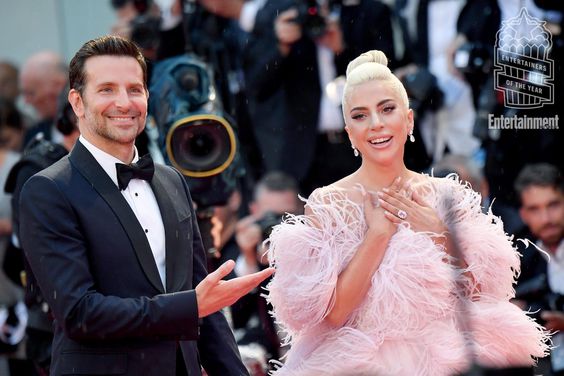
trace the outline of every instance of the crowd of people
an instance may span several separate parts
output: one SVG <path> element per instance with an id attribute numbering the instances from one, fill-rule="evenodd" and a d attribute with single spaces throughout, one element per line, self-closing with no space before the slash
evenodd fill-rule
<path id="1" fill-rule="evenodd" d="M 69 65 L 55 51 L 37 51 L 19 67 L 0 58 L 0 255 L 0 375 L 26 375 L 150 371 L 159 367 L 172 375 L 199 372 L 200 363 L 208 375 L 239 374 L 245 368 L 251 375 L 380 374 L 460 374 L 475 360 L 483 366 L 516 367 L 547 375 L 564 375 L 564 339 L 557 333 L 548 347 L 546 333 L 564 330 L 564 196 L 562 131 L 558 129 L 489 129 L 483 113 L 498 116 L 558 117 L 562 91 L 563 11 L 550 1 L 433 0 L 242 0 L 154 1 L 111 0 L 117 19 L 111 35 L 85 44 Z M 187 53 L 204 62 L 224 118 L 234 127 L 237 139 L 237 166 L 218 203 L 206 208 L 191 184 L 200 178 L 185 176 L 185 184 L 175 174 L 156 166 L 150 178 L 181 194 L 168 204 L 157 186 L 121 183 L 113 173 L 108 173 L 126 200 L 106 196 L 112 181 L 92 167 L 91 155 L 103 167 L 111 162 L 148 164 L 141 156 L 150 153 L 155 161 L 168 161 L 166 139 L 171 124 L 161 124 L 143 91 L 154 101 L 163 64 Z M 507 20 L 516 17 L 522 7 L 544 22 L 552 37 L 548 56 L 554 63 L 553 102 L 536 109 L 506 108 L 502 94 L 493 87 L 496 36 Z M 105 108 L 104 92 L 124 89 L 135 98 L 125 114 L 141 125 L 119 145 L 96 133 L 106 116 L 118 118 L 121 104 Z M 188 261 L 169 261 L 170 228 L 179 228 Z M 180 84 L 192 107 L 203 88 L 185 79 Z M 204 303 L 220 297 L 221 277 L 241 300 Z M 137 365 L 126 369 L 119 354 L 101 358 L 108 348 L 131 357 Z M 123 207 L 113 216 L 99 200 L 132 207 L 133 219 Z M 115 85 L 90 92 L 99 75 Z M 124 66 L 121 77 L 103 71 L 108 62 L 114 68 Z M 206 113 L 204 101 L 182 115 Z M 144 353 L 162 357 L 161 363 L 146 364 Z M 129 45 L 122 41 L 133 41 L 143 55 L 142 64 Z M 90 356 L 59 356 L 63 348 Z M 47 224 L 60 216 L 70 219 L 58 227 Z M 131 254 L 115 255 L 113 249 L 132 249 Z M 147 220 L 160 209 L 162 222 Z M 460 311 L 468 310 L 471 324 L 461 319 Z M 138 266 L 106 270 L 108 264 Z M 124 225 L 124 234 L 115 234 L 112 226 Z M 123 314 L 122 320 L 108 319 L 116 310 Z M 138 191 L 142 198 L 146 209 L 137 209 Z M 129 228 L 136 216 L 139 233 Z M 106 137 L 126 137 L 124 130 Z M 56 279 L 64 271 L 75 277 Z M 163 208 L 177 213 L 171 219 Z M 395 364 L 398 351 L 404 362 Z M 80 201 L 93 200 L 93 208 Z"/>

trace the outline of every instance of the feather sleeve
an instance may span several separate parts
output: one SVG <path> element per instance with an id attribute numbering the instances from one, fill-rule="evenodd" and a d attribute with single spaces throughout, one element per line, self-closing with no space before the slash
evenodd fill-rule
<path id="1" fill-rule="evenodd" d="M 439 201 L 437 205 L 440 215 L 452 231 L 451 235 L 465 261 L 468 265 L 467 270 L 474 276 L 474 281 L 466 280 L 470 284 L 479 285 L 481 294 L 503 299 L 509 299 L 514 297 L 513 285 L 520 269 L 519 254 L 513 246 L 510 237 L 505 233 L 501 219 L 493 214 L 490 208 L 486 213 L 482 210 L 480 194 L 474 191 L 467 185 L 462 184 L 454 174 L 451 178 L 441 179 L 441 183 L 434 185 L 438 191 L 436 196 Z M 469 291 L 473 291 L 475 286 L 469 286 Z"/>
<path id="2" fill-rule="evenodd" d="M 316 190 L 307 201 L 307 206 L 312 214 L 305 216 L 289 216 L 284 222 L 273 229 L 268 242 L 270 262 L 276 267 L 276 272 L 267 288 L 269 291 L 268 298 L 273 307 L 275 317 L 290 336 L 321 323 L 334 304 L 334 294 L 339 273 L 350 259 L 347 255 L 361 243 L 365 228 L 365 224 L 353 218 L 362 218 L 361 208 L 353 204 L 339 193 Z"/>

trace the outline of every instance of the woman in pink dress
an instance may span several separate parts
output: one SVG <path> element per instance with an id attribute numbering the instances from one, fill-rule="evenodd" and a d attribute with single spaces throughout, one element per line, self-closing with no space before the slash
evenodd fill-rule
<path id="1" fill-rule="evenodd" d="M 307 200 L 305 215 L 291 217 L 273 230 L 269 240 L 269 257 L 277 270 L 269 286 L 269 297 L 275 318 L 282 328 L 290 349 L 285 360 L 273 374 L 280 375 L 450 375 L 462 372 L 474 363 L 489 367 L 529 366 L 547 353 L 547 332 L 508 300 L 514 296 L 513 283 L 519 272 L 519 256 L 497 217 L 482 212 L 480 195 L 453 176 L 440 179 L 416 173 L 407 169 L 403 160 L 405 141 L 413 140 L 413 116 L 404 87 L 386 66 L 387 58 L 381 51 L 371 51 L 361 55 L 349 64 L 343 98 L 343 112 L 347 131 L 355 154 L 360 154 L 363 163 L 356 172 L 328 186 L 315 190 Z"/>

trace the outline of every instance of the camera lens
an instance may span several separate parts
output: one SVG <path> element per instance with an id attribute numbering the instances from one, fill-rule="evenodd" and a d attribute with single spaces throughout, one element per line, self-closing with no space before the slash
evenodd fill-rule
<path id="1" fill-rule="evenodd" d="M 198 72 L 188 67 L 184 67 L 184 68 L 177 71 L 174 75 L 181 89 L 189 92 L 193 90 L 198 89 L 199 85 L 199 81 Z"/>
<path id="2" fill-rule="evenodd" d="M 187 176 L 201 177 L 214 175 L 220 173 L 230 164 L 234 157 L 236 147 L 233 130 L 224 119 L 213 115 L 197 115 L 178 120 L 171 128 L 167 137 L 167 149 L 171 162 Z"/>

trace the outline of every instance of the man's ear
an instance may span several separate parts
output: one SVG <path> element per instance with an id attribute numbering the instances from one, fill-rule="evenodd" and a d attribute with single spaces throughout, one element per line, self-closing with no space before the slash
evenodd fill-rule
<path id="1" fill-rule="evenodd" d="M 84 103 L 82 99 L 81 94 L 75 89 L 71 89 L 69 92 L 68 96 L 68 100 L 73 109 L 74 112 L 77 117 L 78 118 L 82 118 L 84 115 Z"/>

